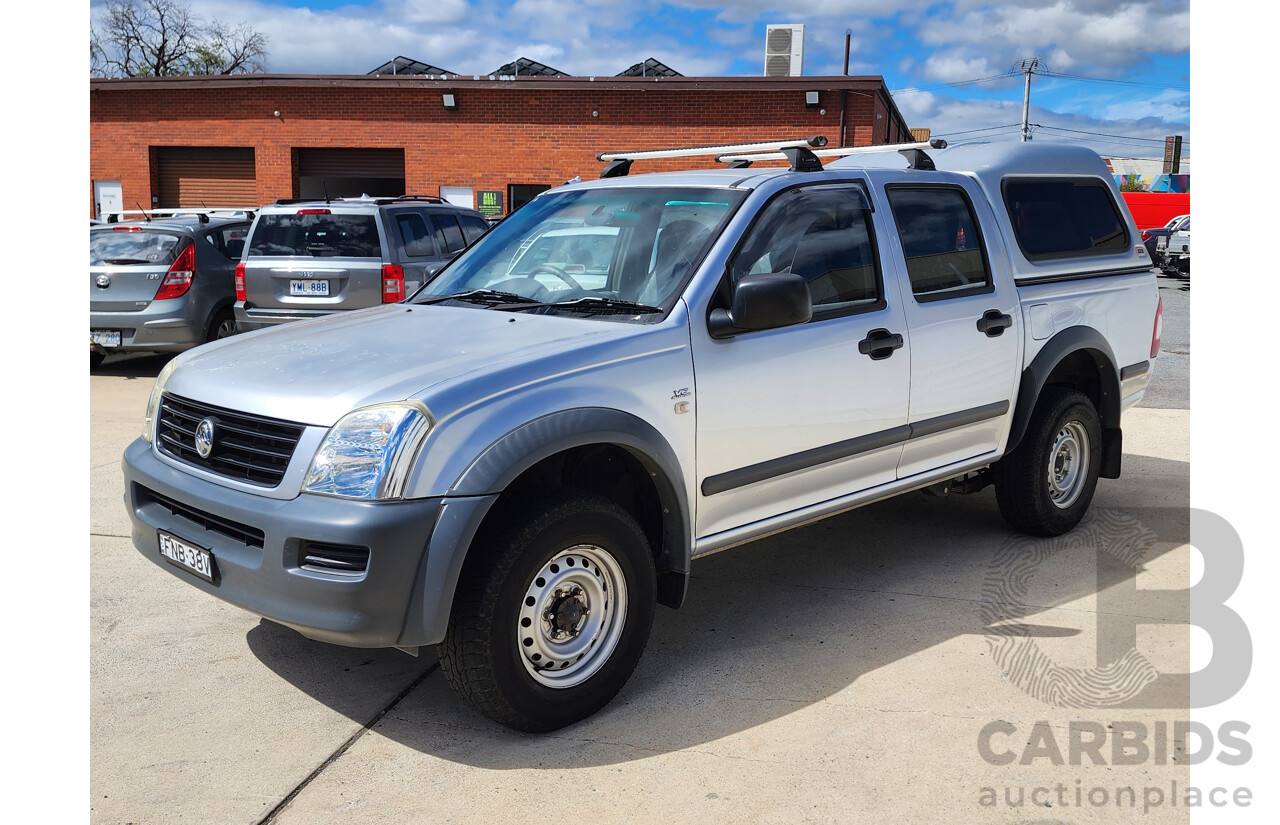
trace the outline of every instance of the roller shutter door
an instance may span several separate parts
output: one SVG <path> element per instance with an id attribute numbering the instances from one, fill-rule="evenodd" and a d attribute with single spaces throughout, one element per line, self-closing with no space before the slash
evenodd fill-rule
<path id="1" fill-rule="evenodd" d="M 303 198 L 372 196 L 379 197 L 405 195 L 405 165 L 403 149 L 370 148 L 297 148 L 298 196 Z"/>
<path id="2" fill-rule="evenodd" d="M 298 175 L 344 178 L 405 178 L 404 149 L 347 148 L 298 148 Z"/>
<path id="3" fill-rule="evenodd" d="M 254 148 L 194 147 L 157 147 L 157 160 L 159 179 L 159 204 L 160 208 L 209 207 L 254 207 L 258 205 Z"/>

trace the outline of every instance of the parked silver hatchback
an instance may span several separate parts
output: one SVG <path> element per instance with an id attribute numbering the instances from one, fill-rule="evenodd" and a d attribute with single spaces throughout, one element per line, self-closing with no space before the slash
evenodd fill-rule
<path id="1" fill-rule="evenodd" d="M 90 369 L 98 367 L 109 353 L 134 351 L 177 352 L 235 333 L 233 272 L 242 252 L 253 214 L 245 211 L 196 210 L 162 215 L 150 211 L 143 220 L 90 224 Z"/>
<path id="2" fill-rule="evenodd" d="M 253 225 L 242 262 L 235 268 L 237 331 L 251 331 L 290 321 L 399 301 L 411 294 L 489 227 L 480 213 L 433 197 L 407 196 L 398 198 L 356 198 L 277 202 L 260 210 Z"/>

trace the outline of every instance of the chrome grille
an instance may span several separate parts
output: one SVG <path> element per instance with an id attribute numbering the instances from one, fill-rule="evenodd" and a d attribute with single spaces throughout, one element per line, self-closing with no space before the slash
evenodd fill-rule
<path id="1" fill-rule="evenodd" d="M 227 477 L 269 487 L 278 485 L 305 427 L 299 424 L 236 412 L 166 394 L 162 399 L 157 430 L 157 442 L 161 451 L 181 461 Z M 213 451 L 206 457 L 201 457 L 196 447 L 196 429 L 206 417 L 215 420 Z"/>

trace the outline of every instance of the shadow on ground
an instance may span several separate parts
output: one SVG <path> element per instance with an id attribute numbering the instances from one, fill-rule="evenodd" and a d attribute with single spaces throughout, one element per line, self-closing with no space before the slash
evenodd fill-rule
<path id="1" fill-rule="evenodd" d="M 142 380 L 153 381 L 166 364 L 175 356 L 171 353 L 121 353 L 110 355 L 97 367 L 91 370 L 90 375 L 117 376 L 132 380 Z"/>
<path id="2" fill-rule="evenodd" d="M 1190 513 L 1184 508 L 1094 511 L 1077 530 L 1060 539 L 1036 540 L 1011 533 L 999 515 L 991 489 L 980 494 L 942 499 L 910 494 L 696 561 L 687 604 L 678 611 L 659 609 L 645 655 L 629 683 L 611 704 L 590 719 L 547 736 L 526 736 L 495 725 L 471 710 L 435 670 L 376 724 L 375 732 L 413 749 L 462 764 L 494 769 L 577 767 L 614 764 L 703 745 L 828 700 L 856 705 L 886 701 L 908 711 L 961 705 L 974 699 L 954 695 L 956 674 L 979 691 L 1015 690 L 991 660 L 997 643 L 988 622 L 994 617 L 1011 622 L 1002 633 L 1049 640 L 1079 635 L 1079 629 L 1059 626 L 1041 610 L 1073 602 L 1133 578 L 1143 565 L 1188 542 Z M 248 634 L 249 649 L 281 678 L 335 710 L 351 715 L 353 693 L 387 688 L 340 670 L 356 658 L 404 656 L 390 651 L 355 652 L 308 641 L 266 621 Z M 967 644 L 945 679 L 911 657 L 927 649 L 976 634 L 991 644 Z M 1010 574 L 1026 585 L 1027 569 L 1012 574 L 1000 565 L 1025 557 L 1042 567 L 1020 604 L 994 606 L 991 601 L 1007 598 Z M 860 690 L 859 682 L 878 669 L 896 663 L 900 689 Z M 1186 463 L 1147 458 L 1152 472 L 1187 478 Z M 1130 554 L 1128 563 L 1093 563 L 1106 555 Z M 1187 697 L 1173 696 L 1171 707 L 1186 706 Z M 865 746 L 874 749 L 872 726 Z"/>

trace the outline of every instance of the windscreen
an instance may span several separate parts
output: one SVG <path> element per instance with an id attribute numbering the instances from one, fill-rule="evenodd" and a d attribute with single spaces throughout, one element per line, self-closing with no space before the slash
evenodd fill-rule
<path id="1" fill-rule="evenodd" d="M 678 291 L 744 196 L 743 191 L 715 188 L 639 187 L 578 190 L 540 196 L 499 224 L 418 293 L 417 301 L 436 301 L 448 296 L 478 291 L 500 292 L 538 304 L 540 308 L 604 306 L 604 302 L 631 302 L 649 309 L 673 303 Z"/>
<path id="2" fill-rule="evenodd" d="M 181 235 L 168 232 L 129 228 L 131 229 L 110 229 L 90 230 L 90 266 L 113 265 L 167 265 L 172 263 L 180 250 Z"/>
<path id="3" fill-rule="evenodd" d="M 316 213 L 282 214 L 261 214 L 253 230 L 249 245 L 249 256 L 344 257 L 382 257 L 375 216 L 371 214 L 336 214 L 323 211 Z"/>

